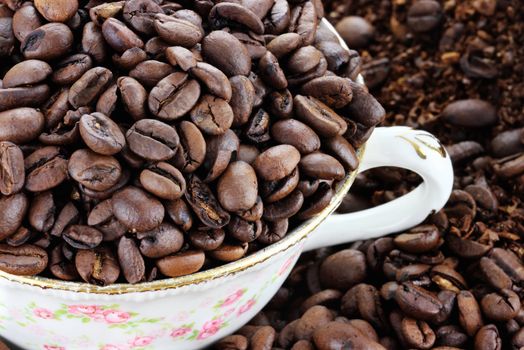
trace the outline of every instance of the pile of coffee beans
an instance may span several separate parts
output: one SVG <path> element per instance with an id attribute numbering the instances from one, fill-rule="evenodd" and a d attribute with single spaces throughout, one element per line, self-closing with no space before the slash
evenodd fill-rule
<path id="1" fill-rule="evenodd" d="M 282 288 L 264 310 L 233 336 L 227 337 L 215 345 L 214 349 L 291 349 L 295 350 L 336 349 L 424 349 L 447 350 L 469 349 L 482 350 L 524 349 L 524 119 L 522 108 L 524 101 L 524 6 L 521 1 L 491 0 L 474 1 L 388 0 L 326 0 L 326 14 L 348 43 L 358 44 L 363 63 L 363 74 L 370 89 L 388 111 L 384 124 L 413 126 L 431 131 L 443 141 L 453 161 L 455 173 L 454 191 L 444 209 L 419 226 L 396 235 L 342 246 L 322 249 L 303 255 Z M 384 203 L 406 193 L 420 183 L 420 178 L 414 174 L 391 168 L 374 170 L 359 175 L 339 211 L 349 212 Z"/>
<path id="2" fill-rule="evenodd" d="M 135 283 L 185 275 L 235 260 L 283 238 L 291 228 L 317 214 L 331 202 L 336 184 L 359 165 L 356 151 L 386 115 L 384 109 L 363 86 L 354 82 L 361 69 L 357 52 L 344 50 L 333 33 L 319 25 L 324 12 L 320 1 L 249 0 L 228 2 L 207 0 L 195 1 L 132 0 L 114 2 L 73 0 L 4 0 L 0 5 L 0 270 L 19 275 L 43 275 L 70 281 L 107 285 L 117 282 Z"/>

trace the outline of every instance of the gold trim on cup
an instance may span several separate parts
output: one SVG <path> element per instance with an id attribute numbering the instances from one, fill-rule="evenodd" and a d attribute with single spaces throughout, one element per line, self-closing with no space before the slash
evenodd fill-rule
<path id="1" fill-rule="evenodd" d="M 358 172 L 358 169 L 346 176 L 339 185 L 331 203 L 321 212 L 316 216 L 303 223 L 292 231 L 282 240 L 239 260 L 222 266 L 199 272 L 190 275 L 136 284 L 115 284 L 103 287 L 85 283 L 61 281 L 54 279 L 35 276 L 18 276 L 0 271 L 0 278 L 16 283 L 48 289 L 96 294 L 115 295 L 156 291 L 180 288 L 184 286 L 200 284 L 226 276 L 233 275 L 264 262 L 273 256 L 294 246 L 306 238 L 323 221 L 338 207 L 353 183 Z M 365 149 L 365 144 L 356 153 L 361 162 Z"/>

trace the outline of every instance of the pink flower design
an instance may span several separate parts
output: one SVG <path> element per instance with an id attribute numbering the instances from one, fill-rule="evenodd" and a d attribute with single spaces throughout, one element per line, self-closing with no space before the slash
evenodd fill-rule
<path id="1" fill-rule="evenodd" d="M 79 314 L 88 315 L 92 315 L 100 311 L 101 310 L 99 306 L 93 305 L 72 305 L 68 307 L 68 311 L 69 313 L 78 315 Z"/>
<path id="2" fill-rule="evenodd" d="M 34 315 L 37 317 L 44 319 L 53 319 L 54 317 L 54 313 L 51 311 L 47 309 L 43 308 L 37 308 L 33 310 Z"/>
<path id="3" fill-rule="evenodd" d="M 154 338 L 150 336 L 136 336 L 135 339 L 130 342 L 131 347 L 141 347 L 149 345 L 154 341 Z"/>
<path id="4" fill-rule="evenodd" d="M 220 306 L 221 307 L 228 306 L 233 304 L 239 300 L 244 294 L 244 290 L 243 289 L 239 289 L 234 293 L 228 296 Z"/>
<path id="5" fill-rule="evenodd" d="M 171 332 L 170 336 L 174 338 L 182 337 L 191 331 L 191 328 L 187 327 L 181 327 L 176 329 L 175 329 Z"/>
<path id="6" fill-rule="evenodd" d="M 282 276 L 288 269 L 293 263 L 294 260 L 296 256 L 294 254 L 293 256 L 286 260 L 286 261 L 279 270 L 277 274 L 280 276 Z"/>
<path id="7" fill-rule="evenodd" d="M 44 349 L 47 350 L 66 350 L 65 347 L 50 345 L 44 345 Z"/>
<path id="8" fill-rule="evenodd" d="M 219 318 L 217 319 L 208 321 L 202 326 L 202 330 L 200 332 L 197 337 L 198 340 L 202 340 L 214 335 L 219 331 L 221 326 L 222 326 L 223 320 Z"/>
<path id="9" fill-rule="evenodd" d="M 130 348 L 129 346 L 125 345 L 120 345 L 106 344 L 108 345 L 104 345 L 100 350 L 129 350 Z"/>
<path id="10" fill-rule="evenodd" d="M 237 313 L 239 316 L 247 312 L 256 304 L 256 300 L 252 298 L 253 299 L 248 300 L 245 304 L 240 307 Z"/>
<path id="11" fill-rule="evenodd" d="M 102 312 L 106 323 L 113 324 L 123 323 L 127 322 L 130 318 L 131 317 L 129 313 L 116 310 L 106 310 Z"/>

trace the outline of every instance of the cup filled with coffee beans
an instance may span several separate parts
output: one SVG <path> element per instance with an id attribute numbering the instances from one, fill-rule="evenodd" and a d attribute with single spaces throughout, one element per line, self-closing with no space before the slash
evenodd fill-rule
<path id="1" fill-rule="evenodd" d="M 390 233 L 413 226 L 444 205 L 451 191 L 453 176 L 449 156 L 432 134 L 401 127 L 375 129 L 386 113 L 363 84 L 358 53 L 349 49 L 324 18 L 321 1 L 249 0 L 225 2 L 207 0 L 193 1 L 131 0 L 114 2 L 64 0 L 3 1 L 0 9 L 0 335 L 25 349 L 200 349 L 239 328 L 257 313 L 281 286 L 302 251 Z M 420 174 L 424 182 L 412 192 L 392 202 L 357 213 L 330 216 L 349 189 L 357 173 L 380 166 L 398 166 Z"/>

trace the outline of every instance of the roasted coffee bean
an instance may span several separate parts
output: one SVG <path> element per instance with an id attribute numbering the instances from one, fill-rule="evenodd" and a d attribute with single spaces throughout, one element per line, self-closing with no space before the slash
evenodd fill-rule
<path id="1" fill-rule="evenodd" d="M 207 183 L 213 181 L 223 174 L 230 162 L 232 158 L 239 150 L 240 141 L 236 134 L 232 130 L 228 130 L 222 135 L 214 136 L 209 138 L 206 143 L 206 153 L 203 165 L 203 167 L 207 172 L 207 176 L 202 180 Z M 237 154 L 237 159 L 239 158 Z"/>
<path id="2" fill-rule="evenodd" d="M 185 195 L 188 202 L 199 219 L 206 225 L 211 228 L 217 229 L 226 226 L 230 219 L 230 216 L 220 205 L 218 201 L 211 191 L 209 187 L 205 184 L 195 175 L 191 175 L 188 180 L 187 187 Z"/>
<path id="3" fill-rule="evenodd" d="M 52 73 L 51 78 L 54 83 L 61 85 L 71 85 L 75 82 L 82 77 L 82 75 L 92 68 L 93 64 L 92 60 L 90 56 L 85 54 L 75 54 L 64 59 L 59 62 L 54 66 L 54 70 Z"/>
<path id="4" fill-rule="evenodd" d="M 51 229 L 54 224 L 56 207 L 52 192 L 41 192 L 36 195 L 33 199 L 30 206 L 28 213 L 28 220 L 32 227 L 36 230 L 40 232 L 46 232 Z"/>
<path id="5" fill-rule="evenodd" d="M 115 54 L 112 57 L 113 62 L 118 66 L 123 69 L 127 70 L 131 70 L 137 65 L 147 60 L 147 53 L 142 49 L 138 47 L 133 47 L 123 52 L 121 55 Z"/>
<path id="6" fill-rule="evenodd" d="M 271 244 L 279 241 L 284 238 L 288 230 L 289 226 L 289 219 L 284 219 L 282 220 L 272 221 L 268 221 L 263 223 L 262 232 L 257 239 L 257 241 L 263 244 Z"/>
<path id="7" fill-rule="evenodd" d="M 406 317 L 402 321 L 401 327 L 402 337 L 408 346 L 413 347 L 419 349 L 430 349 L 435 342 L 436 338 L 435 334 L 428 324 L 424 321 L 418 321 L 414 319 Z"/>
<path id="8" fill-rule="evenodd" d="M 475 350 L 502 350 L 502 341 L 499 335 L 498 329 L 495 325 L 491 324 L 485 326 L 480 329 L 475 336 L 475 342 L 474 346 Z"/>
<path id="9" fill-rule="evenodd" d="M 83 52 L 87 54 L 93 58 L 95 62 L 100 63 L 105 61 L 108 55 L 108 46 L 105 41 L 102 30 L 98 25 L 93 22 L 89 22 L 83 27 L 81 46 Z"/>
<path id="10" fill-rule="evenodd" d="M 352 91 L 349 80 L 340 77 L 332 76 L 327 76 L 314 79 L 303 85 L 300 91 L 305 95 L 315 97 L 327 105 L 333 108 L 342 108 L 352 101 Z"/>
<path id="11" fill-rule="evenodd" d="M 469 127 L 480 127 L 492 125 L 498 120 L 496 108 L 488 102 L 476 99 L 469 99 L 465 100 L 460 100 L 450 103 L 442 112 L 441 117 L 446 121 L 454 125 Z"/>
<path id="12" fill-rule="evenodd" d="M 143 158 L 150 161 L 163 161 L 173 158 L 180 142 L 179 136 L 174 127 L 157 120 L 149 119 L 142 119 L 137 122 L 130 128 L 126 134 L 126 139 L 131 151 Z"/>
<path id="13" fill-rule="evenodd" d="M 479 329 L 483 326 L 483 322 L 481 314 L 480 308 L 474 296 L 471 292 L 467 291 L 461 291 L 457 296 L 457 305 L 459 313 L 459 320 L 460 324 L 469 336 L 474 336 Z"/>
<path id="14" fill-rule="evenodd" d="M 214 250 L 220 247 L 224 241 L 225 237 L 225 233 L 223 229 L 196 228 L 191 231 L 189 235 L 189 240 L 191 244 L 197 248 L 205 251 L 209 251 Z"/>
<path id="15" fill-rule="evenodd" d="M 48 61 L 62 57 L 68 52 L 69 52 L 73 45 L 73 34 L 69 28 L 65 24 L 59 23 L 49 23 L 37 28 L 25 36 L 21 44 L 20 50 L 26 59 L 37 59 L 45 61 Z"/>
<path id="16" fill-rule="evenodd" d="M 375 98 L 368 92 L 364 86 L 350 81 L 350 85 L 353 93 L 353 100 L 347 105 L 346 109 L 349 114 L 356 121 L 368 127 L 379 124 L 385 117 L 385 110 Z"/>
<path id="17" fill-rule="evenodd" d="M 521 152 L 524 152 L 524 144 L 522 140 L 524 136 L 524 127 L 519 129 L 512 129 L 501 133 L 496 136 L 492 139 L 490 144 L 492 153 L 496 157 L 504 157 Z"/>
<path id="18" fill-rule="evenodd" d="M 442 16 L 442 10 L 441 6 L 437 1 L 429 0 L 423 0 L 413 4 L 409 9 L 407 13 L 407 23 L 410 28 L 417 33 L 429 31 L 433 29 L 441 22 Z"/>
<path id="19" fill-rule="evenodd" d="M 173 163 L 178 169 L 185 173 L 191 173 L 198 169 L 201 166 L 205 159 L 207 146 L 204 137 L 198 127 L 193 123 L 184 120 L 179 124 L 180 142 L 174 158 Z"/>
<path id="20" fill-rule="evenodd" d="M 157 199 L 138 188 L 130 186 L 116 193 L 112 198 L 112 206 L 113 214 L 123 225 L 127 227 L 129 231 L 136 231 L 140 232 L 153 230 L 161 224 L 164 217 L 165 211 L 163 206 L 158 199 Z"/>
<path id="21" fill-rule="evenodd" d="M 343 134 L 347 128 L 346 122 L 335 112 L 318 100 L 313 97 L 308 97 L 297 95 L 294 99 L 294 104 L 296 108 L 296 114 L 298 118 L 317 132 L 320 136 L 331 137 Z"/>
<path id="22" fill-rule="evenodd" d="M 379 343 L 375 342 L 367 337 L 358 329 L 349 324 L 346 324 L 341 322 L 333 321 L 315 330 L 313 334 L 314 345 L 320 350 L 337 349 L 341 349 L 350 344 L 356 348 L 377 349 L 375 350 L 384 349 Z"/>
<path id="23" fill-rule="evenodd" d="M 277 89 L 287 89 L 288 83 L 284 72 L 280 66 L 277 58 L 268 50 L 260 59 L 259 64 L 260 74 L 261 78 L 265 81 L 265 83 Z"/>
<path id="24" fill-rule="evenodd" d="M 34 245 L 26 244 L 15 248 L 5 244 L 0 244 L 0 270 L 11 274 L 24 276 L 27 275 L 35 275 L 41 273 L 47 266 L 48 260 L 48 256 L 45 250 Z"/>
<path id="25" fill-rule="evenodd" d="M 87 188 L 97 191 L 102 191 L 107 190 L 111 187 L 116 184 L 122 174 L 122 170 L 121 166 L 117 160 L 111 156 L 106 156 L 97 154 L 87 149 L 80 149 L 71 155 L 68 164 L 68 171 L 70 176 L 75 180 Z"/>
<path id="26" fill-rule="evenodd" d="M 155 34 L 154 17 L 157 13 L 162 13 L 163 11 L 161 7 L 154 0 L 131 0 L 124 3 L 123 14 L 124 20 L 128 23 L 137 31 L 144 34 L 149 35 Z"/>
<path id="27" fill-rule="evenodd" d="M 303 174 L 309 177 L 318 179 L 329 180 L 341 180 L 345 175 L 344 167 L 333 157 L 327 154 L 318 152 L 314 152 L 303 157 L 300 161 L 300 169 Z"/>
<path id="28" fill-rule="evenodd" d="M 275 91 L 271 92 L 268 96 L 269 104 L 268 108 L 269 112 L 276 116 L 280 118 L 289 118 L 293 111 L 293 97 L 290 91 L 286 89 L 281 91 Z"/>
<path id="29" fill-rule="evenodd" d="M 111 84 L 100 96 L 97 102 L 95 109 L 98 112 L 108 116 L 112 115 L 117 107 L 118 97 L 117 93 L 118 91 L 118 86 L 115 84 Z"/>
<path id="30" fill-rule="evenodd" d="M 50 94 L 49 90 L 49 86 L 44 84 L 39 85 L 4 89 L 0 89 L 0 110 L 3 110 L 15 108 L 22 106 L 36 106 L 41 104 L 46 101 Z"/>
<path id="31" fill-rule="evenodd" d="M 484 296 L 481 301 L 481 307 L 484 314 L 487 318 L 498 322 L 503 321 L 507 321 L 515 317 L 520 309 L 521 303 L 518 295 L 512 291 L 507 289 L 503 289 L 496 293 L 490 293 Z"/>
<path id="32" fill-rule="evenodd" d="M 41 83 L 46 80 L 52 71 L 51 67 L 46 62 L 38 60 L 26 60 L 15 65 L 8 71 L 7 71 L 2 80 L 4 89 L 18 87 L 26 85 L 33 85 Z"/>
<path id="33" fill-rule="evenodd" d="M 134 240 L 126 237 L 123 237 L 119 239 L 117 254 L 118 252 L 118 259 L 124 276 L 127 282 L 133 284 L 140 282 L 145 278 L 145 263 L 143 258 Z"/>
<path id="34" fill-rule="evenodd" d="M 491 259 L 483 256 L 480 260 L 479 267 L 483 277 L 490 285 L 497 289 L 511 289 L 512 285 L 512 281 L 510 277 L 497 265 L 495 261 Z"/>
<path id="35" fill-rule="evenodd" d="M 207 35 L 202 41 L 202 52 L 204 57 L 213 65 L 229 76 L 242 75 L 247 76 L 251 69 L 251 58 L 245 46 L 234 36 L 224 31 L 214 31 Z"/>
<path id="36" fill-rule="evenodd" d="M 290 32 L 294 32 L 300 35 L 302 40 L 302 45 L 311 45 L 313 42 L 315 37 L 318 21 L 316 10 L 314 5 L 312 1 L 307 1 L 303 3 L 292 8 L 291 13 L 291 22 L 289 28 L 288 28 Z"/>
<path id="37" fill-rule="evenodd" d="M 226 2 L 214 5 L 209 14 L 209 18 L 210 24 L 213 29 L 220 29 L 224 27 L 230 27 L 244 29 L 244 28 L 258 34 L 264 34 L 264 25 L 259 17 L 248 8 L 236 3 Z"/>
<path id="38" fill-rule="evenodd" d="M 246 138 L 253 143 L 258 144 L 266 142 L 270 140 L 271 138 L 269 133 L 270 129 L 270 116 L 265 110 L 261 108 L 257 112 L 253 113 L 247 124 L 246 124 L 244 133 Z"/>
<path id="39" fill-rule="evenodd" d="M 29 202 L 26 195 L 23 193 L 18 193 L 13 195 L 0 198 L 0 240 L 3 240 L 15 233 L 21 225 L 29 206 Z"/>
<path id="40" fill-rule="evenodd" d="M 155 60 L 146 60 L 136 65 L 133 69 L 129 71 L 129 76 L 134 78 L 147 88 L 152 88 L 158 84 L 162 79 L 166 77 L 174 71 L 173 67 L 166 63 Z"/>
<path id="41" fill-rule="evenodd" d="M 249 79 L 241 75 L 230 77 L 231 93 L 231 99 L 229 103 L 233 111 L 234 118 L 232 126 L 237 127 L 243 125 L 247 122 L 254 106 L 255 96 L 256 93 L 253 85 Z"/>
<path id="42" fill-rule="evenodd" d="M 195 57 L 192 52 L 188 49 L 180 46 L 174 46 L 166 49 L 165 53 L 167 61 L 173 66 L 177 66 L 181 69 L 186 72 L 193 68 L 197 66 L 197 61 Z"/>
<path id="43" fill-rule="evenodd" d="M 330 152 L 341 162 L 345 169 L 352 170 L 356 170 L 359 164 L 359 160 L 356 152 L 354 148 L 344 137 L 338 135 L 331 138 L 324 140 L 324 145 L 326 149 Z"/>
<path id="44" fill-rule="evenodd" d="M 264 152 L 258 155 L 253 165 L 258 175 L 264 180 L 271 181 L 279 180 L 291 174 L 300 161 L 300 153 L 296 148 L 290 145 L 279 145 L 268 149 Z"/>
<path id="45" fill-rule="evenodd" d="M 312 70 L 319 65 L 320 61 L 323 57 L 321 52 L 312 46 L 306 46 L 301 48 L 294 52 L 288 60 L 287 64 L 287 68 L 291 74 L 302 74 Z"/>
<path id="46" fill-rule="evenodd" d="M 302 44 L 300 35 L 293 33 L 286 33 L 280 35 L 276 37 L 267 44 L 267 50 L 271 52 L 278 60 L 290 54 L 296 50 L 301 47 Z"/>
<path id="47" fill-rule="evenodd" d="M 321 265 L 319 271 L 321 282 L 324 287 L 338 289 L 344 291 L 361 282 L 366 278 L 366 260 L 364 254 L 359 251 L 351 249 L 343 250 L 326 258 Z M 342 266 L 352 266 L 352 269 L 346 269 Z"/>
<path id="48" fill-rule="evenodd" d="M 35 0 L 34 4 L 36 8 L 44 18 L 50 22 L 66 22 L 70 19 L 75 15 L 79 5 L 77 0 L 71 0 L 73 1 L 65 0 L 55 1 L 43 0 Z"/>
<path id="49" fill-rule="evenodd" d="M 490 258 L 494 260 L 497 265 L 508 274 L 513 281 L 520 283 L 524 280 L 524 266 L 517 256 L 511 251 L 499 248 L 494 248 L 490 253 Z"/>
<path id="50" fill-rule="evenodd" d="M 275 1 L 267 16 L 264 20 L 265 32 L 267 34 L 279 34 L 284 32 L 288 27 L 291 20 L 290 9 L 290 4 L 285 0 L 275 0 Z"/>
<path id="51" fill-rule="evenodd" d="M 190 114 L 191 119 L 196 126 L 204 133 L 208 135 L 222 135 L 231 127 L 234 117 L 233 110 L 226 100 L 210 95 L 203 95 L 191 111 Z"/>
<path id="52" fill-rule="evenodd" d="M 70 225 L 78 223 L 79 219 L 79 215 L 80 213 L 76 207 L 72 202 L 68 202 L 60 211 L 57 216 L 52 228 L 49 233 L 54 236 L 60 237 L 66 228 Z"/>
<path id="53" fill-rule="evenodd" d="M 66 259 L 62 251 L 63 247 L 62 245 L 57 245 L 51 252 L 49 259 L 49 263 L 48 267 L 52 274 L 57 278 L 68 281 L 74 281 L 80 278 L 73 262 Z"/>
<path id="54" fill-rule="evenodd" d="M 413 229 L 409 232 L 396 236 L 394 240 L 395 245 L 400 248 L 400 249 L 409 253 L 422 253 L 430 251 L 436 248 L 439 244 L 440 236 L 438 231 L 436 227 L 432 225 L 428 225 L 424 226 L 420 226 Z"/>
<path id="55" fill-rule="evenodd" d="M 247 221 L 237 216 L 233 216 L 227 226 L 227 232 L 234 238 L 242 242 L 251 242 L 255 240 L 262 234 L 263 226 L 261 221 L 257 221 L 253 222 Z"/>
<path id="56" fill-rule="evenodd" d="M 291 193 L 298 186 L 299 178 L 300 178 L 298 168 L 295 168 L 291 174 L 287 176 L 282 179 L 274 181 L 265 181 L 259 186 L 261 194 L 264 199 L 265 203 L 272 203 L 282 199 Z"/>
<path id="57" fill-rule="evenodd" d="M 112 203 L 111 198 L 103 201 L 98 204 L 90 211 L 87 222 L 88 226 L 93 226 L 97 229 L 103 233 L 103 241 L 114 241 L 118 239 L 124 235 L 127 230 L 125 226 L 117 220 L 113 213 Z"/>
<path id="58" fill-rule="evenodd" d="M 288 119 L 279 121 L 272 126 L 271 130 L 271 134 L 274 140 L 281 143 L 286 143 L 295 147 L 300 153 L 305 154 L 311 153 L 318 150 L 321 144 L 320 139 L 316 133 L 309 127 L 305 124 L 295 119 Z"/>
<path id="59" fill-rule="evenodd" d="M 117 19 L 113 18 L 109 18 L 103 22 L 102 28 L 102 32 L 105 40 L 113 49 L 119 53 L 122 53 L 129 49 L 134 47 L 138 47 L 142 48 L 144 44 L 142 40 L 122 22 Z"/>
<path id="60" fill-rule="evenodd" d="M 140 175 L 140 183 L 146 190 L 160 198 L 170 200 L 174 200 L 182 197 L 186 189 L 186 183 L 184 178 L 180 171 L 168 163 L 162 162 L 150 166 L 142 171 Z"/>
<path id="61" fill-rule="evenodd" d="M 232 92 L 231 85 L 226 75 L 221 71 L 215 67 L 211 65 L 204 62 L 197 62 L 195 67 L 190 69 L 191 74 L 197 78 L 207 89 L 210 93 L 216 96 L 229 102 L 232 96 Z"/>
<path id="62" fill-rule="evenodd" d="M 22 226 L 15 232 L 15 233 L 8 237 L 5 241 L 8 245 L 15 247 L 21 246 L 22 245 L 26 243 L 32 238 L 33 238 L 33 232 L 32 232 L 28 229 Z"/>
<path id="63" fill-rule="evenodd" d="M 94 228 L 88 226 L 82 225 L 71 225 L 63 232 L 62 237 L 68 244 L 74 248 L 79 249 L 92 249 L 98 246 L 102 242 L 103 238 L 103 234 L 98 230 Z"/>
<path id="64" fill-rule="evenodd" d="M 90 149 L 98 154 L 107 155 L 113 155 L 121 151 L 125 144 L 125 137 L 117 124 L 102 113 L 95 112 L 95 113 L 83 115 L 79 122 L 79 131 L 83 140 Z"/>
<path id="65" fill-rule="evenodd" d="M 146 109 L 146 103 L 148 95 L 146 90 L 136 79 L 129 77 L 120 77 L 117 81 L 117 86 L 119 93 L 120 91 L 121 100 L 125 110 L 129 113 L 134 120 L 138 120 L 146 118 L 147 114 Z"/>
<path id="66" fill-rule="evenodd" d="M 104 90 L 112 79 L 113 75 L 111 71 L 102 67 L 96 67 L 89 70 L 78 80 L 70 87 L 68 100 L 73 107 L 78 108 L 82 106 L 86 106 L 93 102 Z"/>
<path id="67" fill-rule="evenodd" d="M 371 41 L 374 37 L 375 31 L 374 27 L 364 18 L 357 16 L 349 16 L 344 18 L 339 22 L 337 23 L 336 28 L 338 32 L 350 48 L 359 48 L 368 46 Z"/>
<path id="68" fill-rule="evenodd" d="M 218 248 L 214 250 L 209 252 L 209 256 L 214 259 L 219 261 L 226 262 L 230 262 L 238 260 L 242 258 L 246 254 L 248 247 L 248 243 L 243 243 L 239 244 L 234 244 L 236 245 L 228 244 L 223 244 Z"/>
<path id="69" fill-rule="evenodd" d="M 105 247 L 100 247 L 93 250 L 79 250 L 75 258 L 75 265 L 78 272 L 82 279 L 86 282 L 97 285 L 104 286 L 114 283 L 118 279 L 120 272 L 119 264 L 116 258 L 109 248 Z"/>
<path id="70" fill-rule="evenodd" d="M 319 186 L 317 190 L 306 199 L 304 204 L 300 212 L 297 216 L 297 218 L 303 220 L 308 219 L 318 214 L 328 206 L 334 196 L 335 192 L 328 183 L 322 182 Z"/>
<path id="71" fill-rule="evenodd" d="M 255 171 L 249 164 L 241 161 L 231 163 L 219 179 L 217 186 L 218 199 L 220 203 L 226 210 L 234 212 L 243 210 L 247 210 L 254 206 L 258 195 L 258 183 Z"/>
<path id="72" fill-rule="evenodd" d="M 424 320 L 429 320 L 437 315 L 442 307 L 442 303 L 434 296 L 424 289 L 415 285 L 410 282 L 405 282 L 396 290 L 395 299 L 399 306 L 405 314 L 417 319 Z"/>
<path id="73" fill-rule="evenodd" d="M 24 163 L 26 175 L 25 187 L 28 191 L 35 192 L 39 192 L 49 190 L 59 185 L 67 179 L 68 173 L 68 160 L 61 154 L 61 150 L 57 147 L 51 146 L 47 146 L 37 150 L 24 159 Z"/>
<path id="74" fill-rule="evenodd" d="M 286 197 L 279 201 L 269 204 L 265 206 L 263 216 L 266 220 L 273 221 L 278 221 L 283 219 L 287 219 L 298 213 L 301 208 L 303 204 L 304 200 L 303 194 L 299 190 L 295 190 L 290 194 Z"/>
<path id="75" fill-rule="evenodd" d="M 247 163 L 252 165 L 256 159 L 260 152 L 256 146 L 243 144 L 240 144 L 237 155 L 237 160 L 246 162 Z"/>
<path id="76" fill-rule="evenodd" d="M 161 273 L 169 277 L 175 277 L 187 275 L 194 273 L 200 270 L 204 264 L 205 259 L 205 255 L 203 251 L 193 250 L 190 250 L 172 255 L 156 260 L 156 265 Z"/>
<path id="77" fill-rule="evenodd" d="M 20 148 L 13 143 L 8 141 L 2 141 L 0 144 L 0 191 L 3 195 L 8 196 L 18 192 L 23 188 L 25 180 L 24 163 L 24 157 Z"/>
<path id="78" fill-rule="evenodd" d="M 241 335 L 232 335 L 223 338 L 217 342 L 214 346 L 214 349 L 219 350 L 247 350 L 248 348 L 248 339 L 245 337 Z"/>
<path id="79" fill-rule="evenodd" d="M 39 16 L 35 7 L 31 4 L 25 4 L 17 10 L 12 17 L 12 29 L 13 33 L 17 40 L 21 42 L 24 40 L 27 35 L 44 24 L 43 19 Z"/>
<path id="80" fill-rule="evenodd" d="M 263 214 L 263 209 L 264 205 L 262 199 L 258 196 L 254 205 L 254 206 L 246 210 L 242 210 L 235 213 L 237 215 L 245 220 L 253 222 L 253 221 L 257 221 L 261 219 Z"/>
<path id="81" fill-rule="evenodd" d="M 190 48 L 194 46 L 202 40 L 203 34 L 198 26 L 189 21 L 162 14 L 156 14 L 154 22 L 154 26 L 159 36 L 164 40 L 170 44 Z"/>

